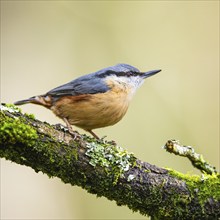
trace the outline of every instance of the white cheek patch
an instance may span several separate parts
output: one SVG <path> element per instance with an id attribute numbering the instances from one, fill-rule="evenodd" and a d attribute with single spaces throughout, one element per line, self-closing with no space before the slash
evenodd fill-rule
<path id="1" fill-rule="evenodd" d="M 132 86 L 136 88 L 137 88 L 143 83 L 144 79 L 139 76 L 130 76 L 128 77 L 124 76 L 120 76 L 112 75 L 108 77 L 107 78 L 106 80 L 110 79 L 109 80 L 124 84 L 128 86 Z"/>
<path id="2" fill-rule="evenodd" d="M 128 94 L 129 99 L 131 99 L 135 93 L 138 88 L 140 87 L 144 80 L 138 76 L 131 76 L 129 77 L 119 77 L 118 81 L 123 84 L 124 84 L 124 86 L 130 91 L 129 93 L 131 94 Z"/>
<path id="3" fill-rule="evenodd" d="M 140 87 L 144 80 L 140 77 L 138 76 L 132 76 L 128 77 L 119 77 L 119 80 L 125 84 L 127 84 L 129 87 L 133 87 L 134 91 L 135 90 L 139 87 Z"/>
<path id="4" fill-rule="evenodd" d="M 126 90 L 130 90 L 131 95 L 133 95 L 137 89 L 138 88 L 141 86 L 144 80 L 144 79 L 139 76 L 131 76 L 127 77 L 125 76 L 121 76 L 111 75 L 106 78 L 106 81 L 108 81 L 108 80 L 112 82 L 116 82 L 112 84 L 118 84 L 118 86 L 124 88 Z"/>

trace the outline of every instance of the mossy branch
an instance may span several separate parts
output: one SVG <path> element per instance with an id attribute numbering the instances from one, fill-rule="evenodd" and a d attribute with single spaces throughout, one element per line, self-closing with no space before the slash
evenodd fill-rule
<path id="1" fill-rule="evenodd" d="M 83 135 L 78 135 L 75 141 L 68 132 L 63 131 L 60 127 L 52 126 L 35 119 L 32 115 L 22 114 L 19 109 L 12 107 L 1 106 L 0 117 L 0 157 L 14 162 L 31 167 L 37 172 L 41 171 L 51 177 L 58 177 L 65 183 L 82 187 L 89 192 L 115 201 L 119 205 L 126 205 L 133 211 L 138 211 L 142 214 L 151 216 L 154 219 L 216 219 L 220 218 L 220 175 L 216 173 L 199 176 L 195 176 L 185 175 L 169 169 L 164 169 L 139 160 L 131 153 L 118 146 L 113 142 L 107 142 L 102 140 L 98 141 L 93 138 Z"/>
<path id="2" fill-rule="evenodd" d="M 214 167 L 206 161 L 204 159 L 202 155 L 195 152 L 194 148 L 190 146 L 187 146 L 181 145 L 179 141 L 177 140 L 168 140 L 166 144 L 164 145 L 164 149 L 169 152 L 183 157 L 187 157 L 191 162 L 193 166 L 201 171 L 201 172 L 209 174 L 216 174 L 217 172 L 216 168 Z"/>

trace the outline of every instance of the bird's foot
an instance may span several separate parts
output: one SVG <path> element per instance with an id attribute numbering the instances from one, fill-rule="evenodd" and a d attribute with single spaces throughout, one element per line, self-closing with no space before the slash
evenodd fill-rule
<path id="1" fill-rule="evenodd" d="M 64 137 L 67 131 L 73 138 L 74 141 L 77 137 L 80 137 L 80 135 L 77 131 L 73 131 L 72 127 L 70 126 L 71 127 L 67 126 L 62 125 L 64 124 L 59 123 L 54 125 L 55 128 L 63 131 L 64 133 Z"/>
<path id="2" fill-rule="evenodd" d="M 77 132 L 79 131 L 73 131 L 72 128 L 68 128 L 68 131 L 73 138 L 73 140 L 76 140 L 77 138 L 81 138 L 81 135 Z"/>
<path id="3" fill-rule="evenodd" d="M 60 123 L 56 124 L 55 123 L 54 127 L 59 130 L 61 130 L 65 132 L 68 131 L 68 127 L 65 126 Z"/>

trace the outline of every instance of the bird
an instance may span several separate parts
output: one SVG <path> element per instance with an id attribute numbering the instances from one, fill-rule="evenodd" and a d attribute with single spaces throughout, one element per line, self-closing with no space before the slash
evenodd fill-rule
<path id="1" fill-rule="evenodd" d="M 95 129 L 114 125 L 121 120 L 127 111 L 130 103 L 136 91 L 143 83 L 145 79 L 161 71 L 160 69 L 146 72 L 141 72 L 136 68 L 130 65 L 121 63 L 113 66 L 108 67 L 92 73 L 82 76 L 55 88 L 42 95 L 33 96 L 27 99 L 15 102 L 14 105 L 21 105 L 29 103 L 40 105 L 50 109 L 53 113 L 64 121 L 70 133 L 73 134 L 72 125 L 83 129 L 88 132 L 97 139 L 100 139 L 93 130 Z"/>

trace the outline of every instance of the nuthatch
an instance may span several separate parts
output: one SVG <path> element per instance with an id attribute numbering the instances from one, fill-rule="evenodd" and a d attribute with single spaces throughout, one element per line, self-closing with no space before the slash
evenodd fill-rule
<path id="1" fill-rule="evenodd" d="M 154 70 L 147 72 L 141 72 L 135 67 L 125 64 L 119 64 L 87 75 L 82 76 L 68 83 L 51 90 L 44 95 L 34 96 L 28 99 L 15 102 L 14 105 L 20 105 L 30 103 L 41 105 L 53 111 L 55 115 L 64 120 L 70 132 L 73 133 L 71 125 L 74 125 L 83 129 L 91 133 L 94 137 L 98 139 L 98 136 L 91 130 L 103 127 L 114 125 L 122 119 L 126 112 L 133 96 L 138 87 L 143 83 L 145 78 L 149 77 L 161 71 L 162 70 Z"/>

